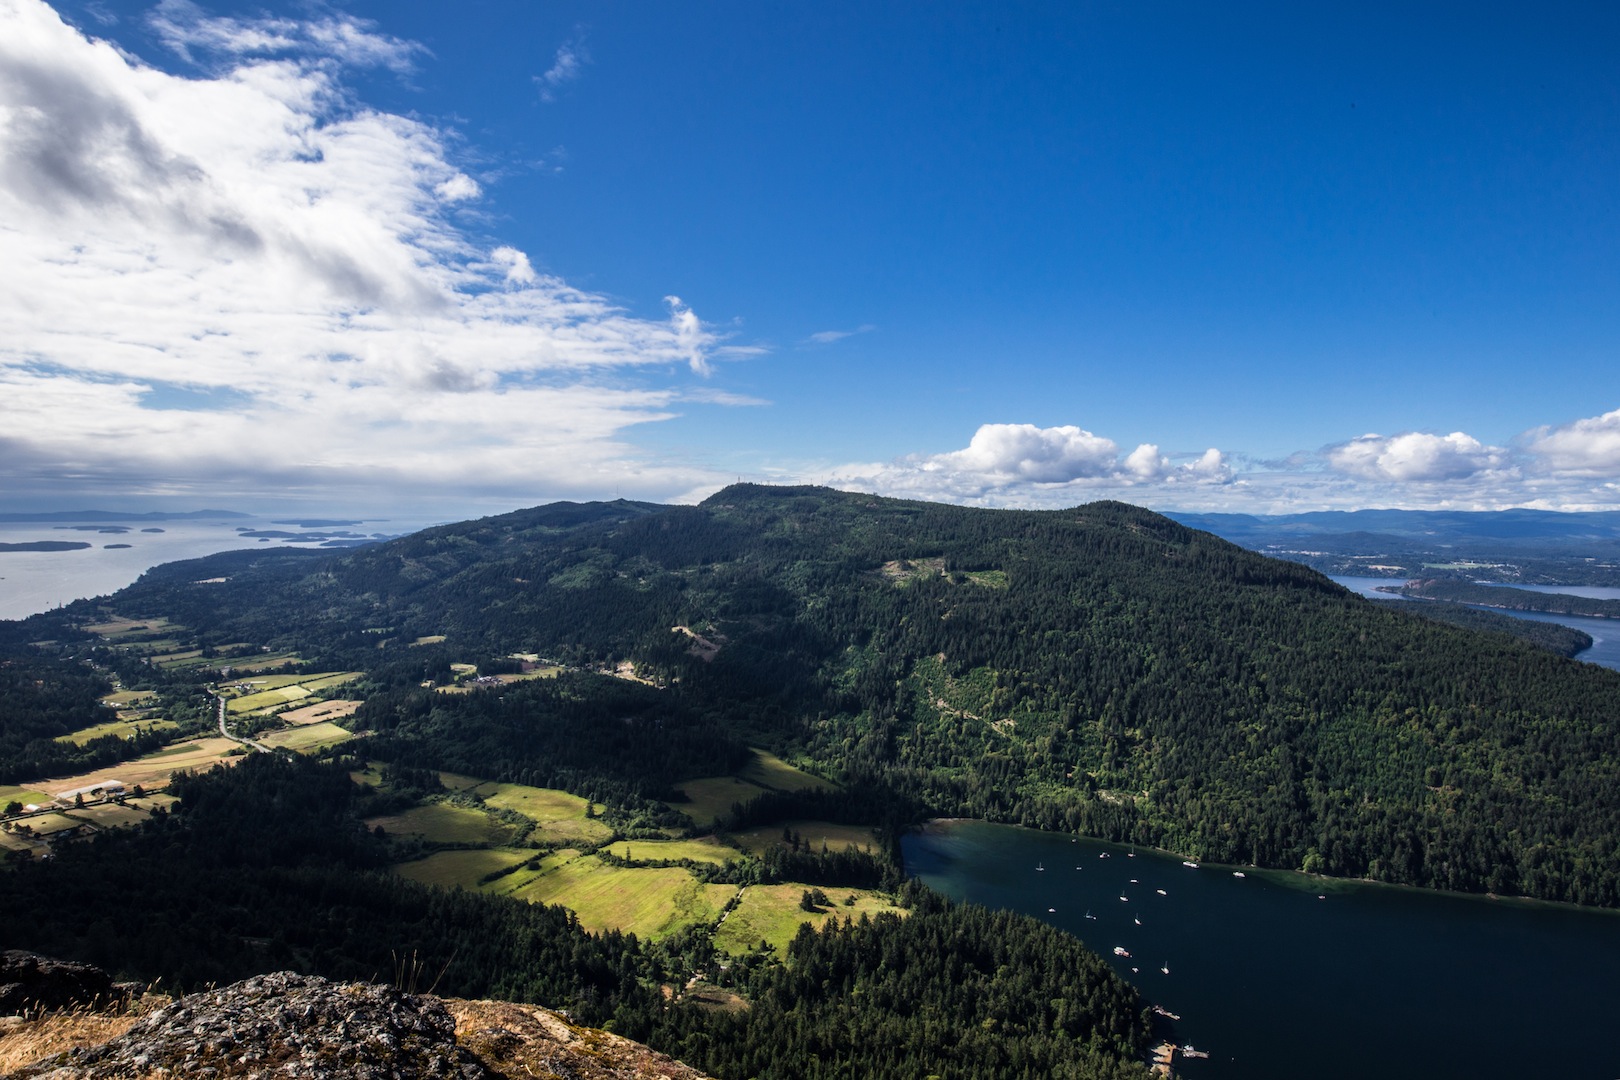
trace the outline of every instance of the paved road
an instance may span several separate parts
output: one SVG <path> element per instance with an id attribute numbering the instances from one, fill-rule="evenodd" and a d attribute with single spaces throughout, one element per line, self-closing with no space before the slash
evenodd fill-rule
<path id="1" fill-rule="evenodd" d="M 241 743 L 261 752 L 272 752 L 272 748 L 267 745 L 249 738 L 239 737 L 228 730 L 226 723 L 227 701 L 223 696 L 216 696 L 218 728 L 223 737 Z"/>

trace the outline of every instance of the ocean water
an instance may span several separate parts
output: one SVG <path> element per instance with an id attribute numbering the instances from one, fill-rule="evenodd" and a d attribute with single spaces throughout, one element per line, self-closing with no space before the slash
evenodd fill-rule
<path id="1" fill-rule="evenodd" d="M 234 518 L 215 521 L 84 523 L 89 529 L 62 527 L 79 523 L 0 523 L 0 542 L 68 541 L 89 543 L 91 547 L 67 551 L 28 552 L 0 551 L 0 619 L 19 619 L 84 598 L 106 595 L 128 585 L 153 566 L 230 550 L 278 547 L 320 548 L 319 540 L 260 539 L 241 535 L 240 529 L 328 535 L 339 532 L 378 537 L 403 534 L 417 527 L 384 520 L 339 528 L 304 530 L 295 525 L 275 524 L 266 519 Z"/>

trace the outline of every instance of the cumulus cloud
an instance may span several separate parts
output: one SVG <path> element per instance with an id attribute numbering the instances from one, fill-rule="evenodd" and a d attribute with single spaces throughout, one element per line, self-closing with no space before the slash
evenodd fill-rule
<path id="1" fill-rule="evenodd" d="M 1554 474 L 1584 477 L 1601 477 L 1620 478 L 1620 408 L 1596 417 L 1580 419 L 1560 426 L 1538 428 L 1528 432 L 1522 440 L 1538 468 Z"/>
<path id="2" fill-rule="evenodd" d="M 1141 498 L 1157 486 L 1181 484 L 1226 484 L 1232 477 L 1222 452 L 1213 448 L 1179 465 L 1154 444 L 1142 444 L 1125 455 L 1111 439 L 1071 425 L 1043 428 L 1030 424 L 987 424 L 980 426 L 964 449 L 933 455 L 915 455 L 886 463 L 841 466 L 826 474 L 830 482 L 883 494 L 995 505 L 1060 505 L 1112 496 Z"/>
<path id="3" fill-rule="evenodd" d="M 84 36 L 39 0 L 0 0 L 0 295 L 0 424 L 10 452 L 0 456 L 0 486 L 14 491 L 71 474 L 86 483 L 136 485 L 162 474 L 171 488 L 357 484 L 374 489 L 588 492 L 619 487 L 654 496 L 707 483 L 707 473 L 647 461 L 619 439 L 628 426 L 670 418 L 687 398 L 678 370 L 708 374 L 712 359 L 752 355 L 672 297 L 667 318 L 643 318 L 534 268 L 528 253 L 459 228 L 453 210 L 484 193 L 451 159 L 448 134 L 423 122 L 361 107 L 341 79 L 352 64 L 399 69 L 423 52 L 344 15 L 304 21 L 218 19 L 178 0 L 161 4 L 152 21 L 171 48 L 212 66 L 186 77 L 138 62 L 112 44 Z"/>
<path id="4" fill-rule="evenodd" d="M 1388 437 L 1370 433 L 1327 449 L 1326 458 L 1333 469 L 1364 479 L 1424 482 L 1461 480 L 1502 467 L 1507 459 L 1507 451 L 1502 448 L 1487 446 L 1465 433 L 1457 432 L 1442 436 L 1418 432 L 1409 432 Z"/>

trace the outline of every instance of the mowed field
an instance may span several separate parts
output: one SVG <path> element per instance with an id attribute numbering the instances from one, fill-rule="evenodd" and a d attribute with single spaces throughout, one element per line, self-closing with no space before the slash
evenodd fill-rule
<path id="1" fill-rule="evenodd" d="M 671 804 L 673 808 L 691 818 L 699 828 L 711 828 L 719 817 L 729 812 L 734 804 L 745 804 L 768 790 L 790 792 L 837 786 L 790 765 L 769 752 L 757 748 L 752 750 L 753 760 L 735 775 L 698 778 L 681 783 L 678 788 L 687 798 L 686 802 Z"/>
<path id="2" fill-rule="evenodd" d="M 867 890 L 823 887 L 830 902 L 822 912 L 805 912 L 800 905 L 802 896 L 808 887 L 800 884 L 750 885 L 743 890 L 737 907 L 727 914 L 713 936 L 715 947 L 737 956 L 750 951 L 764 941 L 783 954 L 800 926 L 807 922 L 818 928 L 830 919 L 859 919 L 862 914 L 875 915 L 883 912 L 904 913 L 883 894 Z M 846 905 L 845 899 L 855 897 L 854 905 Z"/>
<path id="3" fill-rule="evenodd" d="M 645 840 L 620 840 L 608 846 L 606 850 L 615 857 L 632 862 L 671 862 L 684 860 L 721 865 L 740 858 L 742 854 L 739 850 L 725 845 L 712 836 L 697 839 L 657 841 Z"/>
<path id="4" fill-rule="evenodd" d="M 575 912 L 584 927 L 594 932 L 614 929 L 655 940 L 688 926 L 715 923 L 727 903 L 737 894 L 738 885 L 702 884 L 683 868 L 624 868 L 606 865 L 593 856 L 564 857 L 572 853 L 560 852 L 542 861 L 540 871 L 521 871 L 491 883 L 492 889 L 529 902 L 563 904 Z"/>
<path id="5" fill-rule="evenodd" d="M 611 829 L 600 821 L 586 816 L 590 805 L 585 799 L 559 790 L 537 788 L 524 785 L 490 782 L 481 782 L 464 789 L 482 798 L 487 805 L 521 814 L 536 823 L 534 839 L 566 844 L 593 844 L 602 842 L 611 836 Z"/>
<path id="6" fill-rule="evenodd" d="M 838 786 L 788 764 L 767 751 L 753 748 L 754 760 L 737 774 L 742 779 L 766 788 L 788 792 L 821 788 L 834 788 Z"/>
<path id="7" fill-rule="evenodd" d="M 352 733 L 332 722 L 319 722 L 311 724 L 263 733 L 255 738 L 269 746 L 302 752 L 339 744 L 354 737 Z"/>
<path id="8" fill-rule="evenodd" d="M 280 720 L 290 725 L 299 725 L 312 724 L 324 721 L 333 721 L 352 715 L 362 703 L 358 700 L 334 699 L 284 711 L 278 714 Z"/>
<path id="9" fill-rule="evenodd" d="M 203 771 L 219 763 L 234 763 L 241 755 L 242 748 L 239 743 L 217 736 L 213 736 L 171 744 L 149 755 L 90 772 L 36 782 L 28 786 L 28 790 L 52 793 L 90 787 L 112 781 L 121 781 L 128 787 L 140 785 L 150 791 L 165 787 L 174 771 Z M 8 789 L 0 789 L 0 797 Z"/>

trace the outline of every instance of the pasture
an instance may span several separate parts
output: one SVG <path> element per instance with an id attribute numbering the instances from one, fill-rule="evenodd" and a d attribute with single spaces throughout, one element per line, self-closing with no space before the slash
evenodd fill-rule
<path id="1" fill-rule="evenodd" d="M 319 722 L 300 726 L 263 733 L 255 738 L 268 746 L 302 752 L 337 745 L 354 737 L 352 733 L 331 722 Z"/>
<path id="2" fill-rule="evenodd" d="M 160 719 L 147 720 L 139 719 L 120 719 L 99 724 L 64 735 L 56 737 L 55 742 L 75 744 L 81 746 L 95 739 L 113 736 L 126 739 L 134 737 L 137 729 L 161 731 L 177 729 L 179 725 L 172 721 Z"/>
<path id="3" fill-rule="evenodd" d="M 599 843 L 611 836 L 611 830 L 601 822 L 586 816 L 589 803 L 584 799 L 566 792 L 505 783 L 481 782 L 465 789 L 485 800 L 486 805 L 519 813 L 536 823 L 534 838 L 561 843 Z"/>
<path id="4" fill-rule="evenodd" d="M 884 912 L 904 913 L 884 894 L 868 890 L 824 887 L 829 903 L 821 912 L 806 912 L 800 906 L 801 897 L 808 887 L 801 884 L 750 885 L 744 889 L 737 907 L 728 913 L 712 937 L 716 948 L 734 955 L 746 954 L 764 941 L 782 955 L 802 924 L 808 923 L 818 929 L 831 919 L 859 919 L 862 914 L 875 915 Z M 845 899 L 854 896 L 855 905 L 845 905 Z"/>
<path id="5" fill-rule="evenodd" d="M 301 685 L 288 685 L 277 688 L 261 691 L 229 699 L 227 703 L 227 711 L 234 715 L 244 715 L 249 713 L 271 708 L 310 696 L 310 691 Z"/>
<path id="6" fill-rule="evenodd" d="M 14 801 L 26 805 L 42 805 L 51 801 L 52 796 L 37 787 L 13 785 L 0 785 L 0 808 Z"/>
<path id="7" fill-rule="evenodd" d="M 739 858 L 742 853 L 735 849 L 724 845 L 711 837 L 689 840 L 620 840 L 608 846 L 606 850 L 614 856 L 632 862 L 658 862 L 686 860 L 721 865 Z"/>
<path id="8" fill-rule="evenodd" d="M 43 786 L 52 791 L 76 790 L 116 780 L 132 788 L 138 784 L 149 791 L 165 787 L 174 771 L 204 771 L 216 764 L 234 762 L 241 754 L 240 744 L 217 735 L 172 744 L 148 755 L 91 772 L 44 781 Z"/>
<path id="9" fill-rule="evenodd" d="M 395 865 L 392 869 L 394 873 L 420 883 L 448 888 L 461 887 L 475 890 L 486 875 L 502 870 L 533 855 L 532 851 L 512 849 L 476 849 L 443 851 L 409 862 Z"/>
<path id="10" fill-rule="evenodd" d="M 729 813 L 734 803 L 746 803 L 764 792 L 765 788 L 733 776 L 718 776 L 685 781 L 678 788 L 687 798 L 686 802 L 670 803 L 672 808 L 690 817 L 699 828 L 710 828 L 721 815 Z"/>
<path id="11" fill-rule="evenodd" d="M 278 718 L 288 724 L 296 726 L 317 723 L 323 721 L 333 721 L 352 715 L 362 703 L 356 700 L 334 699 L 284 711 L 278 714 Z"/>
<path id="12" fill-rule="evenodd" d="M 144 690 L 124 690 L 105 695 L 99 699 L 103 705 L 124 708 L 143 701 L 156 700 L 157 695 L 154 691 Z"/>
<path id="13" fill-rule="evenodd" d="M 414 835 L 429 843 L 495 846 L 502 846 L 512 838 L 513 830 L 481 810 L 444 803 L 428 803 L 394 815 L 365 819 L 366 828 L 383 827 L 386 833 L 394 835 Z"/>
<path id="14" fill-rule="evenodd" d="M 595 932 L 613 929 L 655 940 L 688 926 L 713 923 L 738 890 L 736 885 L 702 884 L 683 868 L 623 868 L 608 866 L 592 856 L 580 856 L 538 873 L 508 895 L 531 902 L 561 904 L 574 911 L 583 927 Z"/>
<path id="15" fill-rule="evenodd" d="M 833 788 L 838 786 L 792 766 L 765 750 L 753 748 L 754 760 L 737 774 L 742 779 L 765 788 L 787 792 L 824 788 Z"/>

